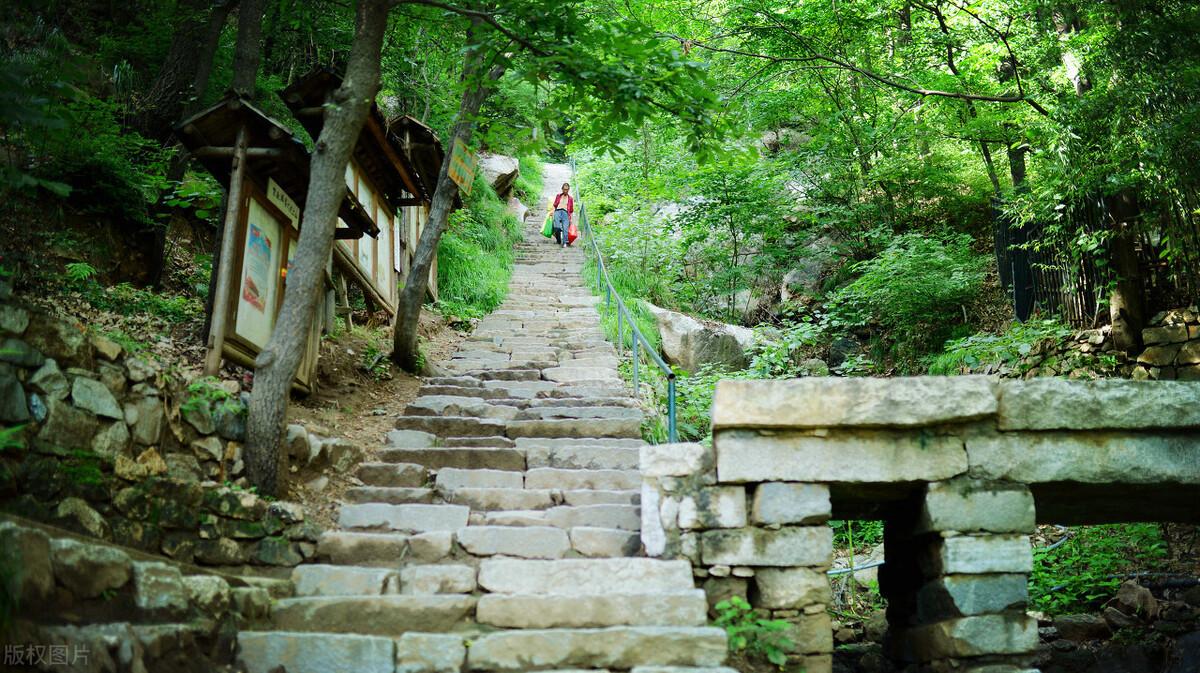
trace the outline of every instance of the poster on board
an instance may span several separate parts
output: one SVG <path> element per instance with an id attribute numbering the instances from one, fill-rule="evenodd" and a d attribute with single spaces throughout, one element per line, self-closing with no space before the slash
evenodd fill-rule
<path id="1" fill-rule="evenodd" d="M 251 199 L 250 203 L 242 261 L 241 280 L 234 332 L 259 348 L 265 347 L 273 328 L 277 295 L 280 246 L 280 223 L 261 206 L 256 199 Z"/>

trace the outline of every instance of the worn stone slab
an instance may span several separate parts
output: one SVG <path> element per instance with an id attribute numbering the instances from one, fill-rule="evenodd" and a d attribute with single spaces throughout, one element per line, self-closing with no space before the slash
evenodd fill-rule
<path id="1" fill-rule="evenodd" d="M 506 430 L 507 436 L 511 438 L 532 437 L 563 438 L 632 438 L 640 437 L 641 416 L 637 417 L 613 418 L 516 420 L 508 422 Z"/>
<path id="2" fill-rule="evenodd" d="M 581 506 L 603 504 L 623 504 L 636 505 L 640 503 L 640 493 L 636 490 L 614 490 L 580 489 L 578 490 L 566 490 L 562 492 L 564 504 L 575 506 Z"/>
<path id="3" fill-rule="evenodd" d="M 396 572 L 388 569 L 368 568 L 340 565 L 301 564 L 292 569 L 291 580 L 295 585 L 295 596 L 372 595 L 382 595 L 388 593 L 397 593 L 398 585 L 398 577 Z"/>
<path id="4" fill-rule="evenodd" d="M 678 515 L 678 524 L 681 529 L 741 528 L 747 525 L 746 488 L 741 486 L 715 486 L 700 488 L 694 493 L 683 496 L 680 500 Z"/>
<path id="5" fill-rule="evenodd" d="M 393 673 L 396 667 L 395 644 L 392 638 L 345 634 L 241 631 L 238 635 L 238 660 L 246 666 L 247 673 L 272 673 L 282 666 L 289 673 L 329 673 L 333 671 L 354 671 L 358 673 Z"/>
<path id="6" fill-rule="evenodd" d="M 1032 493 L 1023 485 L 957 479 L 952 481 L 932 483 L 928 486 L 916 527 L 916 532 L 942 531 L 1011 533 L 1032 533 L 1035 527 L 1035 507 Z"/>
<path id="7" fill-rule="evenodd" d="M 368 486 L 364 487 L 353 487 L 346 490 L 344 497 L 346 503 L 361 504 L 373 503 L 400 504 L 432 504 L 434 500 L 434 490 L 426 488 L 387 487 L 375 486 Z"/>
<path id="8" fill-rule="evenodd" d="M 830 616 L 824 609 L 810 613 L 804 613 L 788 620 L 788 626 L 780 633 L 791 642 L 791 646 L 784 648 L 786 652 L 797 654 L 824 654 L 833 652 L 833 630 Z"/>
<path id="9" fill-rule="evenodd" d="M 840 427 L 903 428 L 965 422 L 995 416 L 998 406 L 994 379 L 982 376 L 953 377 L 842 378 L 815 377 L 786 380 L 723 380 L 716 385 L 712 417 L 712 428 L 829 428 Z"/>
<path id="10" fill-rule="evenodd" d="M 660 514 L 662 498 L 654 479 L 647 479 L 642 485 L 640 497 L 641 511 L 641 539 L 647 555 L 651 557 L 661 556 L 665 551 L 667 541 L 666 534 Z"/>
<path id="11" fill-rule="evenodd" d="M 561 366 L 546 369 L 542 371 L 542 376 L 545 380 L 558 383 L 572 383 L 602 381 L 620 381 L 619 377 L 615 368 L 607 367 L 583 367 Z"/>
<path id="12" fill-rule="evenodd" d="M 535 468 L 527 471 L 525 484 L 527 488 L 589 489 L 608 490 L 629 490 L 641 488 L 641 474 L 636 471 L 614 470 L 580 470 L 549 468 Z"/>
<path id="13" fill-rule="evenodd" d="M 459 437 L 504 435 L 505 422 L 500 420 L 465 416 L 402 416 L 396 421 L 397 429 L 406 430 L 416 430 L 441 436 L 452 436 Z"/>
<path id="14" fill-rule="evenodd" d="M 932 545 L 921 560 L 922 566 L 926 568 L 929 576 L 963 574 L 1004 573 L 1019 573 L 1028 574 L 1032 569 L 1032 549 L 1028 535 L 981 535 L 977 536 L 960 536 L 940 539 Z"/>
<path id="15" fill-rule="evenodd" d="M 757 568 L 753 579 L 757 594 L 754 605 L 774 609 L 800 609 L 812 605 L 827 605 L 831 603 L 831 589 L 829 579 L 822 570 L 802 567 L 793 568 Z"/>
<path id="16" fill-rule="evenodd" d="M 751 520 L 758 524 L 810 524 L 823 523 L 831 517 L 831 505 L 828 485 L 820 484 L 785 482 L 768 482 L 759 485 L 754 492 L 751 514 Z"/>
<path id="17" fill-rule="evenodd" d="M 443 497 L 449 502 L 470 507 L 473 512 L 504 510 L 542 510 L 554 506 L 554 491 L 549 489 L 463 488 L 442 492 Z"/>
<path id="18" fill-rule="evenodd" d="M 638 665 L 686 665 L 717 666 L 725 660 L 727 644 L 725 631 L 714 627 L 635 627 L 624 626 L 600 629 L 550 630 L 522 630 L 504 631 L 485 635 L 475 640 L 468 654 L 467 667 L 471 670 L 506 671 L 526 671 L 539 668 L 571 666 L 590 668 L 607 667 L 625 669 Z"/>
<path id="19" fill-rule="evenodd" d="M 442 632 L 451 630 L 473 612 L 476 600 L 474 596 L 448 595 L 390 595 L 364 597 L 346 596 L 291 598 L 276 601 L 272 608 L 272 622 L 278 629 L 292 631 L 312 631 L 397 636 L 409 631 Z"/>
<path id="20" fill-rule="evenodd" d="M 442 565 L 409 565 L 401 568 L 399 575 L 400 594 L 409 595 L 462 594 L 472 593 L 476 586 L 476 569 L 470 566 L 455 564 L 446 564 Z"/>
<path id="21" fill-rule="evenodd" d="M 584 557 L 625 557 L 635 555 L 640 547 L 640 535 L 635 531 L 583 526 L 570 528 L 569 535 L 573 549 Z"/>
<path id="22" fill-rule="evenodd" d="M 799 431 L 768 434 L 744 430 L 724 430 L 715 434 L 714 443 L 717 453 L 717 471 L 719 482 L 726 483 L 777 481 L 814 482 L 883 483 L 942 480 L 964 473 L 968 467 L 967 453 L 962 439 L 952 435 L 923 435 L 918 433 L 889 431 L 839 431 L 820 436 Z"/>
<path id="23" fill-rule="evenodd" d="M 471 526 L 460 529 L 457 534 L 457 539 L 466 551 L 477 556 L 501 555 L 532 559 L 558 559 L 571 549 L 568 533 L 560 528 L 545 526 Z"/>
<path id="24" fill-rule="evenodd" d="M 414 430 L 392 430 L 387 433 L 385 440 L 386 446 L 393 448 L 426 448 L 436 446 L 437 436 L 431 433 Z"/>
<path id="25" fill-rule="evenodd" d="M 1200 433 L 1147 433 L 1046 431 L 1033 432 L 978 433 L 967 437 L 966 444 L 972 476 L 1029 483 L 1062 482 L 1148 484 L 1200 484 Z"/>
<path id="26" fill-rule="evenodd" d="M 523 473 L 516 471 L 507 471 L 487 469 L 476 469 L 444 468 L 438 471 L 435 482 L 437 488 L 450 490 L 462 488 L 494 488 L 521 489 L 524 484 Z"/>
<path id="27" fill-rule="evenodd" d="M 1055 378 L 1039 378 L 1026 381 L 1005 381 L 1000 384 L 999 423 L 1000 430 L 1055 430 L 1062 429 L 1085 430 L 1108 429 L 1200 428 L 1200 383 L 1171 381 L 1136 381 L 1113 379 L 1090 381 L 1080 381 Z"/>
<path id="28" fill-rule="evenodd" d="M 410 632 L 403 635 L 396 642 L 396 673 L 459 673 L 465 661 L 466 653 L 466 642 L 463 636 L 450 634 L 415 633 Z"/>
<path id="29" fill-rule="evenodd" d="M 629 625 L 634 626 L 703 626 L 706 622 L 708 605 L 703 590 L 692 590 L 686 592 L 646 594 L 592 594 L 575 596 L 490 594 L 481 597 L 477 606 L 476 619 L 477 623 L 506 628 L 538 629 L 555 628 L 582 628 Z"/>
<path id="30" fill-rule="evenodd" d="M 392 449 L 381 450 L 378 455 L 381 461 L 396 463 L 417 463 L 431 469 L 440 469 L 450 467 L 468 469 L 489 469 L 521 471 L 525 469 L 525 457 L 522 451 L 511 448 L 463 447 L 440 448 Z"/>
<path id="31" fill-rule="evenodd" d="M 1012 609 L 1023 609 L 1028 599 L 1028 577 L 1023 574 L 986 574 L 982 575 L 951 575 L 938 578 L 922 586 L 917 595 L 918 620 L 924 624 L 948 618 L 996 613 Z"/>
<path id="32" fill-rule="evenodd" d="M 359 533 L 336 531 L 329 531 L 322 534 L 318 542 L 317 557 L 335 564 L 346 565 L 360 565 L 378 567 L 395 567 L 404 556 L 409 543 L 409 536 L 400 534 L 372 533 Z M 450 544 L 447 542 L 447 553 Z"/>
<path id="33" fill-rule="evenodd" d="M 396 505 L 377 503 L 342 505 L 339 515 L 339 525 L 344 528 L 385 528 L 398 531 L 415 532 L 442 531 L 454 531 L 466 525 L 469 514 L 469 507 L 453 505 L 410 504 Z"/>
<path id="34" fill-rule="evenodd" d="M 987 655 L 1018 654 L 1033 652 L 1038 644 L 1037 621 L 1025 614 L 1007 613 L 1000 615 L 981 615 L 943 621 L 915 628 L 908 632 L 908 640 L 917 658 L 922 662 L 951 657 L 967 657 Z"/>
<path id="35" fill-rule="evenodd" d="M 707 531 L 700 535 L 700 547 L 702 559 L 706 565 L 780 566 L 816 566 L 827 567 L 832 559 L 832 530 L 827 526 L 784 527 L 777 530 L 753 528 Z"/>
<path id="36" fill-rule="evenodd" d="M 480 565 L 479 586 L 493 593 L 549 594 L 660 593 L 693 589 L 691 565 L 687 560 L 661 560 L 642 558 L 607 558 L 603 559 L 565 559 L 552 561 L 507 559 L 486 559 Z"/>
<path id="37" fill-rule="evenodd" d="M 426 484 L 428 470 L 422 465 L 407 463 L 385 463 L 370 462 L 360 464 L 357 470 L 357 477 L 369 486 L 418 488 Z"/>
<path id="38" fill-rule="evenodd" d="M 677 443 L 654 445 L 648 444 L 641 447 L 639 458 L 639 467 L 643 475 L 650 477 L 681 476 L 688 476 L 708 471 L 714 468 L 714 457 L 712 448 L 698 443 Z"/>

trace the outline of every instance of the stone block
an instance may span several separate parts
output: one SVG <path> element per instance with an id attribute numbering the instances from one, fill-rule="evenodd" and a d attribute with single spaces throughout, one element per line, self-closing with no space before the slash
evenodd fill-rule
<path id="1" fill-rule="evenodd" d="M 8 581 L 8 588 L 18 600 L 20 605 L 37 605 L 51 596 L 54 589 L 54 570 L 51 559 L 51 549 L 50 542 L 46 535 L 39 530 L 21 527 L 9 521 L 0 521 L 0 558 L 4 567 L 12 569 L 15 573 Z"/>
<path id="2" fill-rule="evenodd" d="M 1200 433 L 1146 433 L 1098 432 L 1078 433 L 1051 431 L 988 433 L 967 437 L 966 445 L 973 477 L 1031 483 L 1063 482 L 1145 484 L 1169 483 L 1182 484 L 1200 484 Z"/>
<path id="3" fill-rule="evenodd" d="M 540 628 L 584 628 L 628 625 L 701 626 L 705 624 L 707 608 L 704 592 L 698 589 L 684 592 L 645 594 L 614 593 L 610 594 L 540 595 L 487 594 L 480 598 L 476 611 L 476 621 L 481 624 L 505 628 L 535 629 Z"/>
<path id="4" fill-rule="evenodd" d="M 790 653 L 801 654 L 824 654 L 833 652 L 833 632 L 830 616 L 823 610 L 813 614 L 802 614 L 788 620 L 789 624 L 787 628 L 781 632 L 786 638 L 792 642 L 792 647 L 788 648 Z"/>
<path id="5" fill-rule="evenodd" d="M 1000 430 L 1053 430 L 1062 429 L 1085 430 L 1108 429 L 1186 428 L 1200 427 L 1200 386 L 1184 382 L 1163 381 L 1159 382 L 1119 380 L 1078 381 L 1055 378 L 1039 378 L 1026 381 L 1004 381 L 1000 385 L 999 426 Z"/>
<path id="6" fill-rule="evenodd" d="M 502 555 L 529 558 L 558 559 L 571 549 L 568 533 L 564 529 L 547 526 L 488 526 L 469 526 L 460 529 L 457 534 L 458 541 L 468 553 L 478 556 Z"/>
<path id="7" fill-rule="evenodd" d="M 643 484 L 641 490 L 641 526 L 640 533 L 643 546 L 648 557 L 656 557 L 661 556 L 665 553 L 667 542 L 666 532 L 660 518 L 660 508 L 661 504 L 660 495 L 653 480 L 647 479 Z"/>
<path id="8" fill-rule="evenodd" d="M 1024 485 L 982 482 L 976 480 L 959 479 L 929 484 L 916 527 L 916 532 L 942 531 L 1012 533 L 1032 533 L 1035 527 L 1035 508 L 1032 494 Z"/>
<path id="9" fill-rule="evenodd" d="M 553 594 L 653 593 L 687 590 L 693 587 L 691 564 L 683 560 L 668 561 L 643 558 L 532 560 L 500 558 L 485 560 L 481 563 L 478 580 L 480 587 L 492 593 Z"/>
<path id="10" fill-rule="evenodd" d="M 772 609 L 798 609 L 813 605 L 827 605 L 832 601 L 830 582 L 825 573 L 819 569 L 797 567 L 795 568 L 760 568 L 755 570 L 754 581 L 756 592 L 752 599 L 755 606 Z"/>
<path id="11" fill-rule="evenodd" d="M 971 421 L 993 416 L 997 410 L 995 383 L 990 377 L 978 376 L 957 377 L 843 378 L 816 377 L 785 380 L 723 380 L 716 385 L 711 426 L 715 429 L 738 428 L 825 428 L 842 427 L 905 428 Z"/>
<path id="12" fill-rule="evenodd" d="M 782 482 L 768 482 L 760 485 L 755 489 L 751 514 L 752 521 L 757 524 L 812 524 L 823 523 L 828 520 L 831 514 L 831 506 L 828 486 L 821 484 Z"/>
<path id="13" fill-rule="evenodd" d="M 639 466 L 643 475 L 649 477 L 680 476 L 689 476 L 713 469 L 713 456 L 711 448 L 698 443 L 677 443 L 673 444 L 646 445 L 639 448 Z"/>
<path id="14" fill-rule="evenodd" d="M 570 541 L 573 549 L 585 557 L 626 557 L 636 555 L 639 548 L 639 536 L 637 532 L 615 529 L 579 526 L 571 528 L 569 532 Z"/>
<path id="15" fill-rule="evenodd" d="M 161 562 L 133 562 L 133 578 L 135 603 L 139 609 L 165 616 L 179 616 L 188 609 L 188 593 L 178 568 Z"/>
<path id="16" fill-rule="evenodd" d="M 1185 324 L 1168 326 L 1147 328 L 1142 331 L 1142 335 L 1143 343 L 1148 346 L 1164 344 L 1180 343 L 1188 340 L 1188 330 Z"/>
<path id="17" fill-rule="evenodd" d="M 716 432 L 714 439 L 717 455 L 717 474 L 721 483 L 763 482 L 768 481 L 882 483 L 943 480 L 964 473 L 968 467 L 967 455 L 962 438 L 955 436 L 867 430 L 850 430 L 818 435 L 801 431 L 781 431 L 768 434 L 745 430 L 725 430 Z"/>
<path id="18" fill-rule="evenodd" d="M 224 614 L 232 604 L 232 599 L 230 587 L 227 581 L 221 577 L 210 575 L 190 575 L 182 578 L 189 603 L 195 606 L 204 614 L 210 616 L 218 616 Z"/>
<path id="19" fill-rule="evenodd" d="M 909 642 L 917 658 L 921 661 L 931 661 L 935 659 L 1030 653 L 1036 649 L 1038 642 L 1037 621 L 1026 614 L 1010 614 L 973 616 L 947 620 L 914 628 L 908 632 Z"/>
<path id="20" fill-rule="evenodd" d="M 552 630 L 511 630 L 483 635 L 474 641 L 468 653 L 467 669 L 511 672 L 553 668 L 605 668 L 628 669 L 636 665 L 719 666 L 727 655 L 727 638 L 723 629 L 708 627 L 631 627 L 626 626 L 600 629 Z"/>
<path id="21" fill-rule="evenodd" d="M 1028 599 L 1028 577 L 1023 574 L 983 574 L 979 575 L 951 575 L 935 579 L 922 586 L 917 595 L 917 613 L 919 622 L 928 623 L 948 618 L 996 613 L 1013 609 L 1023 609 Z"/>
<path id="22" fill-rule="evenodd" d="M 832 558 L 832 530 L 826 526 L 808 526 L 804 527 L 787 527 L 776 530 L 749 528 L 733 530 L 713 530 L 701 534 L 700 543 L 702 561 L 708 565 L 773 566 L 782 567 L 805 566 L 828 567 Z"/>
<path id="23" fill-rule="evenodd" d="M 397 573 L 393 570 L 378 568 L 359 568 L 351 566 L 304 564 L 296 567 L 292 570 L 291 579 L 295 587 L 295 596 L 366 595 L 381 595 L 387 593 L 394 593 L 398 582 Z"/>
<path id="24" fill-rule="evenodd" d="M 1032 569 L 1032 549 L 1028 536 L 1004 535 L 984 535 L 980 536 L 961 536 L 940 539 L 933 544 L 921 561 L 928 577 L 961 574 L 970 575 L 990 573 L 1013 573 L 1028 574 Z"/>
<path id="25" fill-rule="evenodd" d="M 391 638 L 343 634 L 263 632 L 243 632 L 238 634 L 238 660 L 244 664 L 248 673 L 272 673 L 282 668 L 289 673 L 328 673 L 332 671 L 353 671 L 357 673 L 395 673 L 397 665 L 396 644 Z"/>
<path id="26" fill-rule="evenodd" d="M 396 642 L 396 673 L 459 673 L 466 656 L 466 646 L 463 636 L 451 634 L 417 633 L 404 633 Z"/>
<path id="27" fill-rule="evenodd" d="M 1161 345 L 1151 346 L 1145 349 L 1137 358 L 1137 362 L 1146 366 L 1155 367 L 1165 366 L 1173 364 L 1179 351 L 1181 350 L 1182 344 L 1170 344 L 1168 345 Z"/>
<path id="28" fill-rule="evenodd" d="M 119 589 L 129 581 L 132 574 L 132 562 L 124 552 L 111 547 L 81 543 L 72 539 L 60 538 L 51 541 L 51 555 L 55 579 L 77 597 L 84 599 L 94 598 L 111 589 Z"/>
<path id="29" fill-rule="evenodd" d="M 400 571 L 400 593 L 411 595 L 429 595 L 436 594 L 471 593 L 476 587 L 476 569 L 466 565 L 411 565 L 403 567 Z"/>
<path id="30" fill-rule="evenodd" d="M 747 525 L 746 490 L 741 486 L 717 486 L 698 489 L 695 493 L 683 496 L 680 500 L 678 516 L 678 524 L 681 529 L 741 528 Z"/>

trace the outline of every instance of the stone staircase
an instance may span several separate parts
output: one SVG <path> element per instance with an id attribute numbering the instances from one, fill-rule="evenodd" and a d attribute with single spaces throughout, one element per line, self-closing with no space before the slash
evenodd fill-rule
<path id="1" fill-rule="evenodd" d="M 585 254 L 580 243 L 566 250 L 539 236 L 544 210 L 536 208 L 529 219 L 506 301 L 483 321 L 444 367 L 445 375 L 428 379 L 387 440 L 378 462 L 360 465 L 358 475 L 365 485 L 348 492 L 340 512 L 339 529 L 325 534 L 318 545 L 318 562 L 294 570 L 295 597 L 275 601 L 268 630 L 240 634 L 240 658 L 251 673 L 286 673 L 493 671 L 608 669 L 649 673 L 678 670 L 725 671 L 726 637 L 721 629 L 706 626 L 707 603 L 703 591 L 695 588 L 690 563 L 639 558 L 641 411 L 619 377 L 615 352 L 602 333 L 595 303 L 579 277 Z M 565 179 L 565 166 L 547 166 L 547 191 L 553 194 Z"/>

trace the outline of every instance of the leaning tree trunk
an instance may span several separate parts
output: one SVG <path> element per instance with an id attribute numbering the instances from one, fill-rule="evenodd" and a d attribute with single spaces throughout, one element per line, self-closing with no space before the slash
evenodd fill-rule
<path id="1" fill-rule="evenodd" d="M 475 117 L 483 103 L 493 90 L 489 85 L 503 75 L 504 66 L 494 66 L 482 82 L 474 82 L 482 63 L 483 55 L 475 50 L 469 50 L 464 67 L 464 77 L 467 81 L 445 156 L 441 166 L 427 221 L 419 239 L 412 266 L 397 302 L 397 318 L 394 329 L 393 359 L 403 370 L 416 373 L 420 365 L 417 335 L 421 307 L 428 287 L 429 276 L 440 238 L 445 230 L 452 205 L 458 190 L 449 175 L 452 152 L 457 140 L 468 143 L 474 131 Z"/>
<path id="2" fill-rule="evenodd" d="M 1116 277 L 1109 298 L 1110 315 L 1114 345 L 1120 350 L 1131 352 L 1138 350 L 1142 345 L 1141 332 L 1144 322 L 1142 276 L 1136 247 L 1137 231 L 1136 221 L 1140 211 L 1136 196 L 1132 190 L 1126 189 L 1111 197 L 1106 198 L 1114 235 L 1109 241 L 1109 265 Z"/>
<path id="3" fill-rule="evenodd" d="M 233 74 L 231 89 L 248 98 L 254 98 L 260 58 L 260 46 L 265 0 L 241 0 L 238 22 L 238 31 L 234 57 Z"/>
<path id="4" fill-rule="evenodd" d="M 291 385 L 301 361 L 318 300 L 322 295 L 324 270 L 332 252 L 338 210 L 345 193 L 344 172 L 379 86 L 382 41 L 386 26 L 389 3 L 385 0 L 359 0 L 355 22 L 355 37 L 342 85 L 332 94 L 321 133 L 316 142 L 294 267 L 288 276 L 284 300 L 271 337 L 255 361 L 255 376 L 247 425 L 247 477 L 263 494 L 278 494 L 279 448 L 284 430 Z"/>

